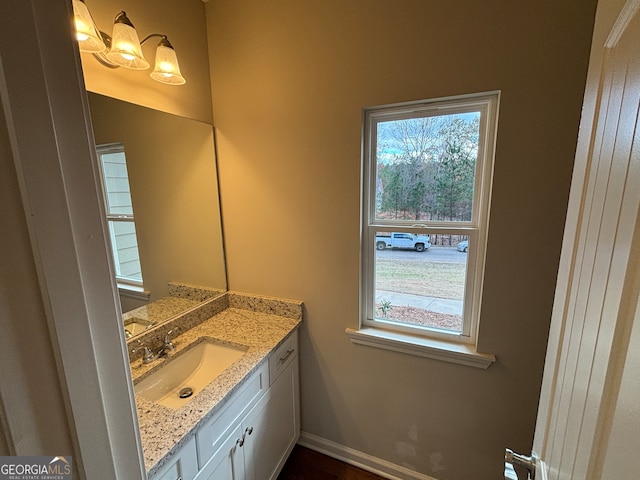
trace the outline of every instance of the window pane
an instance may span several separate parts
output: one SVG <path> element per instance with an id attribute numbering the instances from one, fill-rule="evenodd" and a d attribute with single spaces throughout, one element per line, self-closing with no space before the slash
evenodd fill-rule
<path id="1" fill-rule="evenodd" d="M 478 155 L 480 111 L 465 113 L 381 121 L 376 123 L 376 171 L 375 218 L 381 220 L 472 221 L 476 164 Z"/>
<path id="2" fill-rule="evenodd" d="M 107 206 L 107 211 L 109 215 L 133 215 L 133 210 L 130 191 L 126 161 L 124 152 L 112 152 L 108 153 L 100 153 L 100 157 L 102 162 Z"/>
<path id="3" fill-rule="evenodd" d="M 135 224 L 130 221 L 112 221 L 108 221 L 112 246 L 114 254 L 114 260 L 117 277 L 137 282 L 142 282 L 142 276 L 135 228 Z"/>
<path id="4" fill-rule="evenodd" d="M 463 310 L 467 264 L 467 253 L 463 241 L 466 237 L 455 235 L 432 235 L 424 242 L 425 236 L 382 232 L 377 232 L 375 256 L 375 306 L 374 319 L 388 321 L 415 326 L 439 329 L 461 333 L 463 328 Z M 456 247 L 462 242 L 461 249 Z M 423 250 L 424 245 L 431 246 Z"/>
<path id="5" fill-rule="evenodd" d="M 121 144 L 97 145 L 97 152 L 100 159 L 105 201 L 113 256 L 117 279 L 122 282 L 142 285 L 142 274 L 133 211 L 124 146 Z"/>

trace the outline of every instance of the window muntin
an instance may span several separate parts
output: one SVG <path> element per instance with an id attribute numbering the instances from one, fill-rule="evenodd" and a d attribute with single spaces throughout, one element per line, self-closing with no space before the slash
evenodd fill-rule
<path id="1" fill-rule="evenodd" d="M 100 162 L 102 182 L 113 258 L 118 282 L 122 284 L 141 286 L 143 282 L 133 209 L 124 148 L 123 144 L 99 145 L 97 151 Z"/>
<path id="2" fill-rule="evenodd" d="M 498 98 L 497 93 L 367 109 L 365 113 L 363 176 L 362 279 L 361 308 L 363 325 L 470 343 L 474 342 L 480 309 L 481 281 L 483 275 Z M 409 241 L 403 245 L 396 241 L 382 250 L 379 238 L 401 233 L 417 236 L 428 236 L 431 247 L 422 252 Z"/>

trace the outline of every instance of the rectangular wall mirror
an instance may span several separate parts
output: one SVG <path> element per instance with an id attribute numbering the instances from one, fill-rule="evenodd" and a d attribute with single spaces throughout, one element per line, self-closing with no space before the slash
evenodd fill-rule
<path id="1" fill-rule="evenodd" d="M 146 304 L 145 295 L 135 292 L 141 290 L 149 293 L 148 302 L 155 302 L 169 295 L 168 282 L 179 282 L 223 291 L 227 289 L 213 129 L 211 125 L 89 92 L 89 102 L 97 149 L 106 155 L 104 159 L 99 155 L 101 172 L 106 182 L 105 210 L 108 214 L 112 244 L 116 246 L 115 259 L 116 269 L 123 278 L 118 278 L 123 313 Z"/>

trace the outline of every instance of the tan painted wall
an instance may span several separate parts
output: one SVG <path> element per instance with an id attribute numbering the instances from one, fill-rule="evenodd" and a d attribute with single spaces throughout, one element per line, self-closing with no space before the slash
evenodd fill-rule
<path id="1" fill-rule="evenodd" d="M 229 289 L 302 299 L 307 309 L 301 339 L 302 428 L 306 432 L 443 480 L 494 480 L 502 475 L 505 446 L 527 453 L 531 446 L 588 57 L 595 1 L 536 2 L 387 0 L 319 1 L 212 0 L 206 6 L 229 282 Z M 361 111 L 362 107 L 498 89 L 502 92 L 479 348 L 497 355 L 498 362 L 486 371 L 350 344 L 343 330 L 358 325 L 359 213 Z"/>
<path id="2" fill-rule="evenodd" d="M 226 290 L 226 279 L 223 250 L 213 132 L 212 125 L 153 110 L 92 93 L 89 98 L 96 144 L 124 143 L 136 224 L 137 235 L 145 289 L 151 291 L 150 302 L 168 295 L 168 281 L 178 281 Z"/>
<path id="3" fill-rule="evenodd" d="M 166 34 L 177 53 L 181 72 L 188 82 L 182 86 L 165 85 L 154 81 L 150 77 L 155 57 L 156 39 L 150 39 L 143 47 L 143 54 L 152 66 L 148 71 L 135 71 L 123 68 L 111 69 L 104 67 L 93 58 L 91 54 L 81 53 L 81 57 L 87 90 L 101 94 L 209 123 L 212 123 L 211 98 L 203 0 L 162 1 L 150 0 L 85 0 L 87 5 L 98 27 L 108 35 L 112 35 L 113 19 L 121 10 L 125 11 L 137 30 L 140 40 L 152 33 Z"/>

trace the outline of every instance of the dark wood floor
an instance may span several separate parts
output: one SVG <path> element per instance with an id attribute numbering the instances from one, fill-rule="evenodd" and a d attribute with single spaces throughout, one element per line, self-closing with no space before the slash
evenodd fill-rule
<path id="1" fill-rule="evenodd" d="M 296 444 L 281 473 L 278 477 L 278 480 L 384 480 L 383 478 L 325 455 L 319 453 Z"/>

